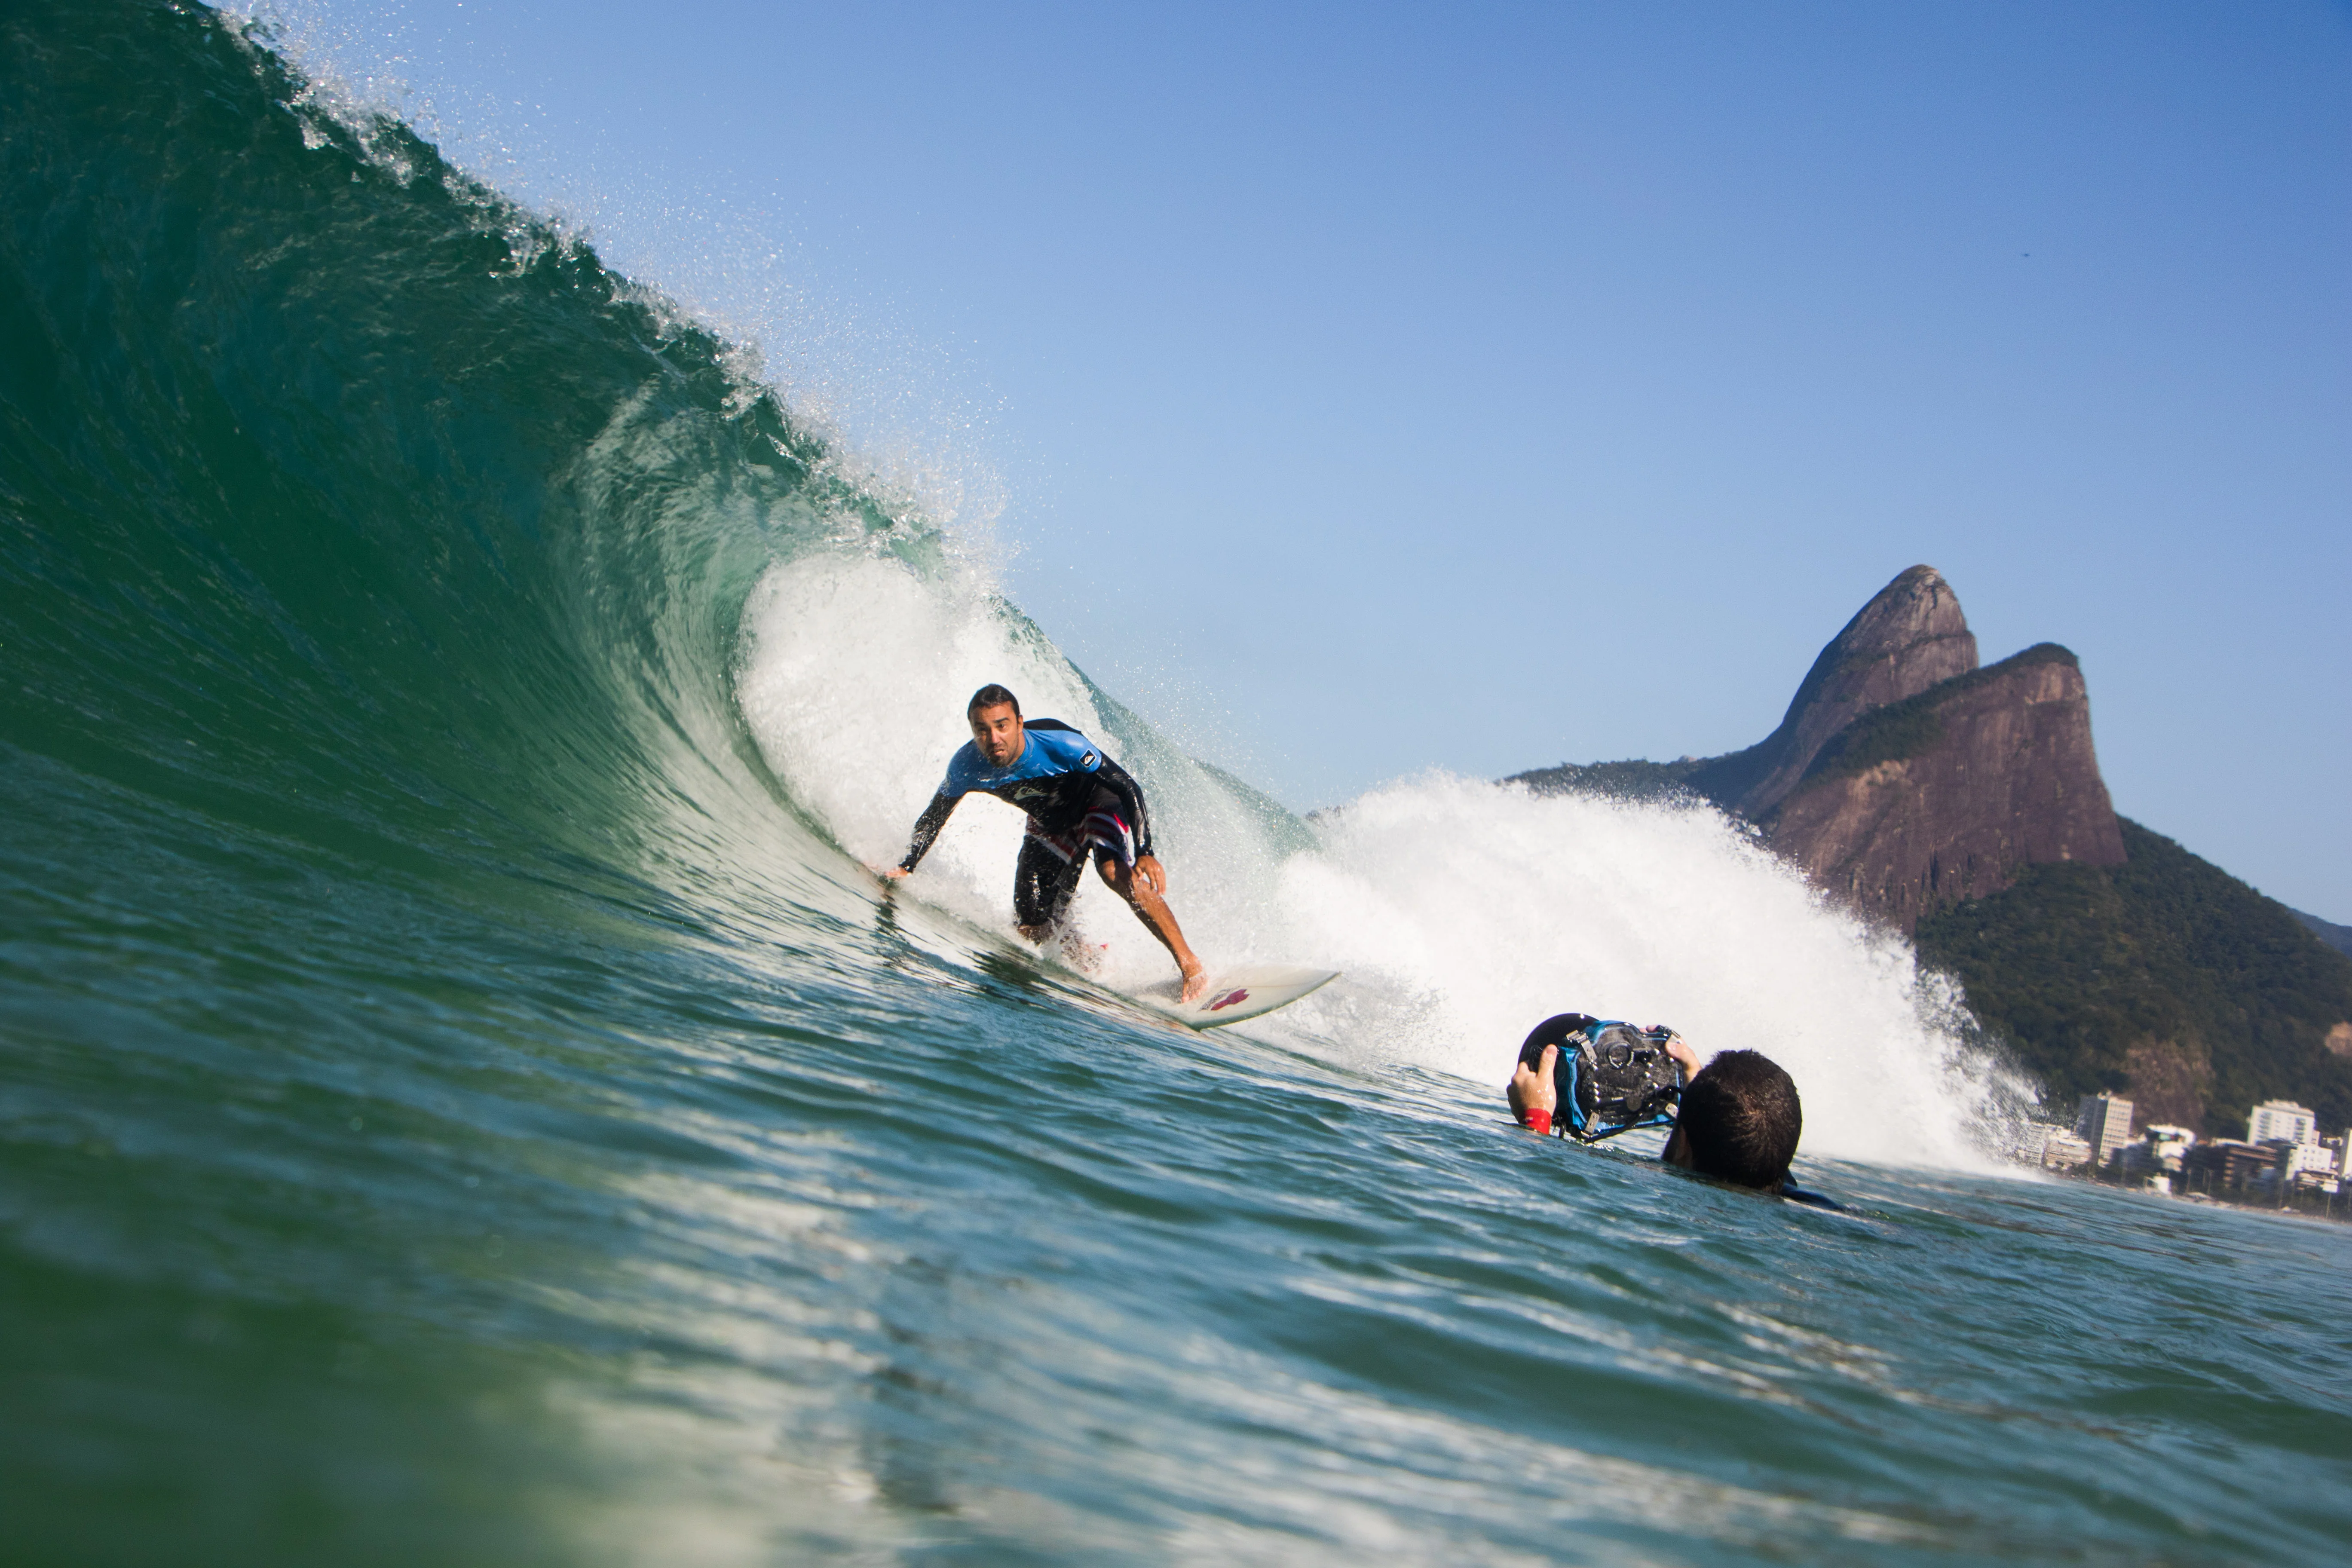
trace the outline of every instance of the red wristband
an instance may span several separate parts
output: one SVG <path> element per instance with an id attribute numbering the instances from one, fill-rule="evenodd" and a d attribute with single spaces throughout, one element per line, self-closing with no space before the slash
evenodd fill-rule
<path id="1" fill-rule="evenodd" d="M 1549 1134 L 1551 1129 L 1552 1112 L 1538 1107 L 1528 1107 L 1523 1110 L 1522 1124 L 1539 1134 Z"/>

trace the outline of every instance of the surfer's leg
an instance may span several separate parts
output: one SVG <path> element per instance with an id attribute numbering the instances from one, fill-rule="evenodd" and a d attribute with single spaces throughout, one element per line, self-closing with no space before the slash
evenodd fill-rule
<path id="1" fill-rule="evenodd" d="M 1084 867 L 1082 855 L 1064 858 L 1035 835 L 1024 837 L 1016 864 L 1013 900 L 1016 924 L 1024 938 L 1039 944 L 1062 932 Z"/>
<path id="2" fill-rule="evenodd" d="M 1178 964 L 1183 978 L 1181 995 L 1185 1002 L 1196 1000 L 1206 989 L 1209 980 L 1203 965 L 1189 946 L 1173 914 L 1163 897 L 1136 877 L 1131 867 L 1121 862 L 1115 855 L 1107 852 L 1098 854 L 1095 864 L 1104 881 L 1128 903 L 1149 931 L 1166 947 Z"/>

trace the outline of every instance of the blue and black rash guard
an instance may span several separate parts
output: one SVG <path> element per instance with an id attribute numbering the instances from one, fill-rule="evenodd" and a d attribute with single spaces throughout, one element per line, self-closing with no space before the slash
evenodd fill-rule
<path id="1" fill-rule="evenodd" d="M 1140 788 L 1128 773 L 1075 729 L 1055 719 L 1025 720 L 1025 749 L 1013 763 L 1001 769 L 990 763 L 972 742 L 955 752 L 942 784 L 915 826 L 908 852 L 900 864 L 911 872 L 929 850 L 963 795 L 975 792 L 990 794 L 1027 812 L 1031 834 L 1058 837 L 1077 833 L 1091 812 L 1107 809 L 1117 814 L 1131 832 L 1137 857 L 1151 854 L 1148 816 Z"/>

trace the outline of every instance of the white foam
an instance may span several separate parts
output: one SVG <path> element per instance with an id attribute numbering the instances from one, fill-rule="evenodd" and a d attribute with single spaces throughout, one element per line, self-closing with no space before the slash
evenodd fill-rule
<path id="1" fill-rule="evenodd" d="M 1797 873 L 1715 811 L 1533 795 L 1521 787 L 1433 776 L 1380 788 L 1328 819 L 1319 853 L 1294 858 L 1284 869 L 1284 899 L 1301 945 L 1317 958 L 1405 994 L 1419 987 L 1423 1004 L 1391 1027 L 1375 1011 L 1350 1022 L 1381 1054 L 1496 1083 L 1507 1076 L 1520 1038 L 1544 1016 L 1570 1009 L 1676 1027 L 1704 1054 L 1737 1047 L 1759 1049 L 1790 1070 L 1804 1094 L 1807 1152 L 1895 1163 L 1976 1163 L 1967 1128 L 1983 1094 L 1931 993 L 1923 997 L 1911 950 L 1899 938 L 1823 904 Z"/>
<path id="2" fill-rule="evenodd" d="M 1051 648 L 1013 637 L 1014 626 L 977 574 L 966 570 L 929 584 L 889 558 L 826 554 L 780 564 L 763 576 L 745 611 L 745 654 L 737 687 L 745 717 L 769 766 L 848 854 L 877 869 L 899 860 L 912 823 L 931 796 L 954 750 L 970 739 L 962 704 L 978 686 L 1001 680 L 1023 694 L 1027 713 L 1059 717 L 1093 734 L 1100 720 L 1076 673 Z M 1010 927 L 1010 872 L 1023 830 L 1019 814 L 984 799 L 960 808 L 919 871 L 913 891 L 978 923 Z"/>
<path id="3" fill-rule="evenodd" d="M 1082 677 L 969 568 L 931 583 L 888 557 L 825 555 L 778 565 L 752 595 L 739 685 L 745 715 L 770 766 L 847 852 L 876 867 L 894 861 L 965 730 L 962 703 L 978 685 L 1001 680 L 1022 696 L 1025 712 L 1073 722 L 1122 760 L 1145 783 L 1186 933 L 1209 963 L 1301 962 L 1345 969 L 1348 979 L 1278 1016 L 1293 1044 L 1365 1063 L 1412 1063 L 1499 1087 L 1531 1025 L 1564 1009 L 1674 1025 L 1703 1050 L 1759 1048 L 1792 1072 L 1806 1100 L 1806 1152 L 1895 1163 L 1977 1164 L 1970 1126 L 1987 1118 L 1994 1075 L 1956 1037 L 1951 1010 L 1900 939 L 1824 904 L 1798 874 L 1716 811 L 1563 797 L 1433 773 L 1372 790 L 1286 844 L 1213 776 L 1152 735 L 1101 710 Z M 961 806 L 909 890 L 973 923 L 1011 934 L 1010 882 L 1022 818 L 996 802 L 976 797 Z M 1168 959 L 1105 890 L 1088 886 L 1077 909 L 1091 939 L 1108 943 L 1107 979 L 1128 986 L 1171 973 Z"/>

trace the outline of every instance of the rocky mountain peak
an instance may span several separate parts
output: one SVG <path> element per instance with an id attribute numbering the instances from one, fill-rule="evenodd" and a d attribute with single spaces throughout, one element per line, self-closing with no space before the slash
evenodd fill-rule
<path id="1" fill-rule="evenodd" d="M 2093 748 L 2086 689 L 2075 656 L 2058 645 L 2043 644 L 1867 712 L 1820 748 L 1812 765 L 1767 819 L 1769 840 L 1823 886 L 1909 930 L 1924 912 L 2008 888 L 2025 866 L 2071 861 L 2090 866 L 2122 865 L 2126 853 Z"/>
<path id="2" fill-rule="evenodd" d="M 1854 720 L 1979 668 L 1978 647 L 1954 591 L 1937 570 L 1923 563 L 1905 570 L 1876 594 L 1820 653 L 1775 731 L 1757 745 L 1712 763 L 1690 782 L 1703 793 L 1754 818 L 1770 813 L 1797 787 L 1823 745 Z"/>

